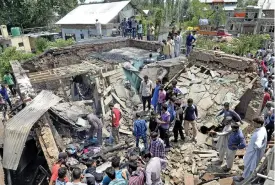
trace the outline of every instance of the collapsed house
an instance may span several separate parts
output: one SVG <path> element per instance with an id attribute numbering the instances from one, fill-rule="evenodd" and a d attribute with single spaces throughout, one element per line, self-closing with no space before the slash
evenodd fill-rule
<path id="1" fill-rule="evenodd" d="M 77 165 L 85 169 L 83 162 L 90 157 L 96 158 L 99 163 L 98 170 L 103 171 L 111 164 L 107 160 L 116 155 L 125 156 L 125 150 L 135 145 L 132 135 L 132 125 L 134 112 L 141 109 L 141 104 L 138 93 L 139 85 L 144 75 L 148 75 L 153 82 L 158 78 L 162 79 L 166 86 L 173 80 L 177 80 L 178 84 L 184 95 L 181 99 L 193 98 L 199 109 L 199 126 L 210 127 L 219 123 L 214 117 L 222 107 L 223 102 L 228 101 L 235 110 L 244 118 L 257 113 L 260 104 L 250 102 L 258 95 L 253 88 L 258 76 L 253 71 L 253 61 L 239 57 L 233 58 L 220 52 L 214 52 L 198 50 L 193 52 L 188 60 L 184 57 L 160 61 L 146 65 L 142 71 L 137 70 L 141 67 L 144 59 L 152 52 L 157 52 L 160 47 L 160 43 L 122 39 L 114 41 L 79 45 L 58 49 L 52 49 L 33 59 L 20 63 L 16 60 L 11 63 L 22 100 L 26 96 L 34 97 L 31 103 L 8 121 L 5 130 L 3 164 L 10 185 L 12 177 L 19 176 L 16 184 L 23 182 L 22 175 L 18 175 L 28 167 L 32 160 L 38 156 L 45 158 L 46 164 L 36 165 L 36 174 L 43 172 L 42 177 L 31 176 L 31 182 L 37 181 L 42 182 L 49 176 L 48 172 L 56 160 L 59 152 L 63 151 L 73 144 L 82 142 L 89 126 L 83 117 L 91 112 L 101 115 L 104 123 L 103 137 L 108 139 L 110 128 L 110 116 L 111 112 L 108 106 L 111 102 L 118 103 L 123 113 L 120 131 L 121 135 L 121 143 L 112 147 L 105 147 L 101 148 L 80 144 L 75 148 L 87 149 L 87 153 L 81 156 L 82 161 L 70 160 L 70 165 Z M 200 179 L 205 182 L 210 180 L 203 177 L 208 171 L 212 173 L 217 169 L 206 169 L 211 159 L 217 156 L 216 151 L 210 150 L 213 141 L 203 134 L 199 134 L 198 145 L 187 143 L 175 150 L 173 148 L 168 154 L 169 163 L 165 173 L 165 184 L 179 184 L 184 181 L 188 184 L 188 180 L 194 183 L 194 179 Z M 28 144 L 34 149 L 30 152 Z M 213 176 L 212 180 L 217 180 L 217 176 Z M 186 169 L 180 164 L 187 164 Z M 228 176 L 219 176 L 221 179 Z M 242 170 L 236 169 L 236 173 Z M 244 156 L 242 152 L 239 156 Z"/>

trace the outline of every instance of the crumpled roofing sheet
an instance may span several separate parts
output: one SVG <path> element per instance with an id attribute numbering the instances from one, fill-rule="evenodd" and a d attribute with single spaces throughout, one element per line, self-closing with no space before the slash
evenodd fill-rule
<path id="1" fill-rule="evenodd" d="M 5 134 L 4 146 L 3 163 L 3 167 L 7 169 L 16 170 L 18 166 L 27 138 L 32 127 L 37 120 L 51 107 L 58 103 L 62 99 L 55 95 L 50 91 L 42 90 L 32 101 L 32 102 L 21 111 L 13 117 L 6 123 Z"/>

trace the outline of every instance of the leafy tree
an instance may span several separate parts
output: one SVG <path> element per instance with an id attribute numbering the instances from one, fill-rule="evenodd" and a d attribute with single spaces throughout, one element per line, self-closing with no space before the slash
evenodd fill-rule
<path id="1" fill-rule="evenodd" d="M 37 52 L 39 53 L 51 48 L 59 48 L 69 46 L 74 44 L 76 42 L 72 39 L 65 40 L 63 39 L 57 39 L 53 42 L 46 40 L 48 39 L 42 38 L 38 38 L 37 40 L 36 38 L 35 44 Z"/>
<path id="2" fill-rule="evenodd" d="M 53 21 L 55 17 L 55 13 L 61 16 L 63 16 L 77 6 L 77 0 L 1 0 L 0 3 L 1 10 L 0 13 L 0 24 L 6 24 L 12 26 L 17 26 L 25 28 L 37 27 L 41 26 L 45 26 L 49 24 Z"/>

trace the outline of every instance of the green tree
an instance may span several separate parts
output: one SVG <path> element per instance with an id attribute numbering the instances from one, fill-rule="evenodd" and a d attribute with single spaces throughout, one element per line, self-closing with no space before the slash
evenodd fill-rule
<path id="1" fill-rule="evenodd" d="M 15 0 L 1 0 L 0 3 L 1 10 L 0 13 L 0 20 L 1 24 L 5 24 L 13 26 L 17 26 L 25 28 L 37 27 L 41 26 L 45 26 L 49 24 L 53 21 L 55 17 L 55 13 L 61 16 L 63 16 L 77 6 L 77 0 Z"/>

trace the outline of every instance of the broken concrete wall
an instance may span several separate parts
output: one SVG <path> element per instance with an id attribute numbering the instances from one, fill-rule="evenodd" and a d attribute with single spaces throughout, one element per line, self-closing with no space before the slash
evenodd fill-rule
<path id="1" fill-rule="evenodd" d="M 235 107 L 235 111 L 243 118 L 244 118 L 247 112 L 248 106 L 250 102 L 253 97 L 253 90 L 251 89 L 247 89 L 245 93 L 244 93 L 240 99 L 240 103 Z"/>
<path id="2" fill-rule="evenodd" d="M 215 51 L 199 49 L 194 49 L 190 55 L 189 60 L 192 63 L 199 61 L 209 64 L 213 62 L 213 63 L 217 63 L 220 64 L 225 67 L 233 69 L 242 71 L 243 70 L 250 71 L 250 72 L 255 70 L 255 64 L 254 60 L 247 58 L 243 57 L 239 57 L 234 55 L 225 54 L 224 52 L 219 51 Z"/>
<path id="3" fill-rule="evenodd" d="M 127 47 L 129 42 L 126 40 L 119 40 L 117 41 L 105 42 L 93 44 L 93 43 L 78 45 L 76 45 L 68 47 L 55 49 L 51 49 L 38 56 L 28 60 L 22 63 L 22 67 L 26 70 L 29 70 L 29 72 L 35 72 L 64 66 L 81 63 L 81 60 L 84 60 L 88 58 L 89 54 L 93 53 L 94 52 L 102 52 L 110 50 L 115 48 L 126 47 Z"/>
<path id="4" fill-rule="evenodd" d="M 134 40 L 130 39 L 132 40 L 129 40 L 129 45 L 127 46 L 132 47 L 133 47 L 141 49 L 149 50 L 154 51 L 156 51 L 161 48 L 161 44 L 158 42 L 152 42 L 146 41 Z"/>

